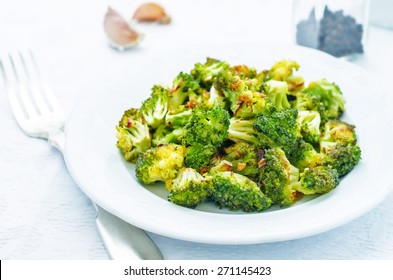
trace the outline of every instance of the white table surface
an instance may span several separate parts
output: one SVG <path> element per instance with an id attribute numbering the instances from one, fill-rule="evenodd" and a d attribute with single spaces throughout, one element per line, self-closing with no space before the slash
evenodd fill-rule
<path id="1" fill-rule="evenodd" d="M 121 54 L 108 47 L 102 28 L 102 21 L 108 4 L 129 18 L 142 1 L 130 0 L 105 1 L 101 0 L 69 1 L 51 0 L 5 0 L 0 2 L 0 54 L 18 48 L 29 47 L 35 52 L 42 72 L 55 90 L 67 114 L 71 113 L 73 107 L 86 92 L 96 91 L 126 71 L 133 69 L 154 53 L 175 46 L 198 41 L 221 42 L 236 38 L 245 41 L 257 39 L 286 44 L 291 43 L 290 29 L 291 1 L 191 1 L 160 1 L 173 17 L 173 23 L 167 26 L 147 25 L 138 27 L 146 34 L 145 39 L 138 49 Z M 94 224 L 95 211 L 89 199 L 77 186 L 68 172 L 61 154 L 43 140 L 26 137 L 19 129 L 14 120 L 4 90 L 0 87 L 0 259 L 108 259 L 107 253 Z M 265 244 L 231 246 L 211 245 L 180 241 L 150 233 L 166 259 L 393 259 L 393 195 L 389 195 L 384 202 L 365 215 L 339 228 L 314 236 L 297 240 Z M 393 31 L 370 27 L 369 32 L 369 42 L 365 55 L 354 62 L 367 70 L 377 79 L 390 81 L 392 60 L 389 56 L 393 47 Z M 380 83 L 386 95 L 391 94 L 387 87 Z M 387 156 L 391 161 L 391 151 Z"/>

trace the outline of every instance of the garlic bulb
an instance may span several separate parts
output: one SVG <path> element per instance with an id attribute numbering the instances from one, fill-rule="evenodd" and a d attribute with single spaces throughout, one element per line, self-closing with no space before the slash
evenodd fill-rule
<path id="1" fill-rule="evenodd" d="M 135 12 L 133 16 L 133 19 L 140 22 L 157 22 L 163 24 L 169 24 L 171 21 L 171 19 L 166 13 L 162 6 L 158 5 L 160 4 L 149 2 L 151 3 L 145 3 L 139 6 Z"/>
<path id="2" fill-rule="evenodd" d="M 139 44 L 143 37 L 143 35 L 131 27 L 129 23 L 117 12 L 111 8 L 109 6 L 104 20 L 104 29 L 110 41 L 112 46 L 118 49 L 123 50 L 127 48 L 133 47 Z"/>

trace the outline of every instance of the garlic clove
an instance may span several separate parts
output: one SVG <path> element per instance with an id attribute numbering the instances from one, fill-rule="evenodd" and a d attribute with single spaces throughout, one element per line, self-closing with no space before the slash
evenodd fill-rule
<path id="1" fill-rule="evenodd" d="M 129 23 L 116 11 L 109 7 L 106 14 L 104 21 L 104 30 L 106 34 L 109 39 L 112 46 L 118 49 L 123 50 L 138 45 L 143 38 L 143 35 L 131 27 Z"/>
<path id="2" fill-rule="evenodd" d="M 140 22 L 157 22 L 163 24 L 168 24 L 172 21 L 171 20 L 170 16 L 168 16 L 163 7 L 156 3 L 150 2 L 149 3 L 145 3 L 139 6 L 135 12 L 133 16 L 133 19 Z"/>

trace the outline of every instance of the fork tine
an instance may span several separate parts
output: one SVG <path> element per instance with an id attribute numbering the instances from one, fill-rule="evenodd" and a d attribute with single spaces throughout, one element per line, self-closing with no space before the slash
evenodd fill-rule
<path id="1" fill-rule="evenodd" d="M 19 54 L 26 76 L 28 80 L 30 92 L 34 100 L 37 109 L 40 114 L 44 114 L 49 113 L 52 109 L 48 101 L 46 100 L 43 88 L 42 87 L 42 80 L 32 52 L 29 50 L 23 55 L 21 51 Z"/>

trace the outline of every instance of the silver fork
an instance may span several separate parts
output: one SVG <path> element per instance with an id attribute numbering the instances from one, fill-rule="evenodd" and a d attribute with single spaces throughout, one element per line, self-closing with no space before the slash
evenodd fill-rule
<path id="1" fill-rule="evenodd" d="M 47 139 L 49 143 L 58 149 L 63 153 L 64 149 L 65 137 L 64 129 L 65 121 L 65 116 L 57 98 L 50 88 L 42 78 L 32 51 L 19 51 L 14 54 L 10 54 L 0 59 L 0 71 L 3 77 L 6 91 L 16 121 L 23 132 L 30 137 L 35 137 Z M 93 203 L 97 211 L 96 224 L 109 255 L 113 259 L 163 259 L 161 252 L 150 238 L 145 231 L 127 223 L 106 211 L 99 206 Z"/>

